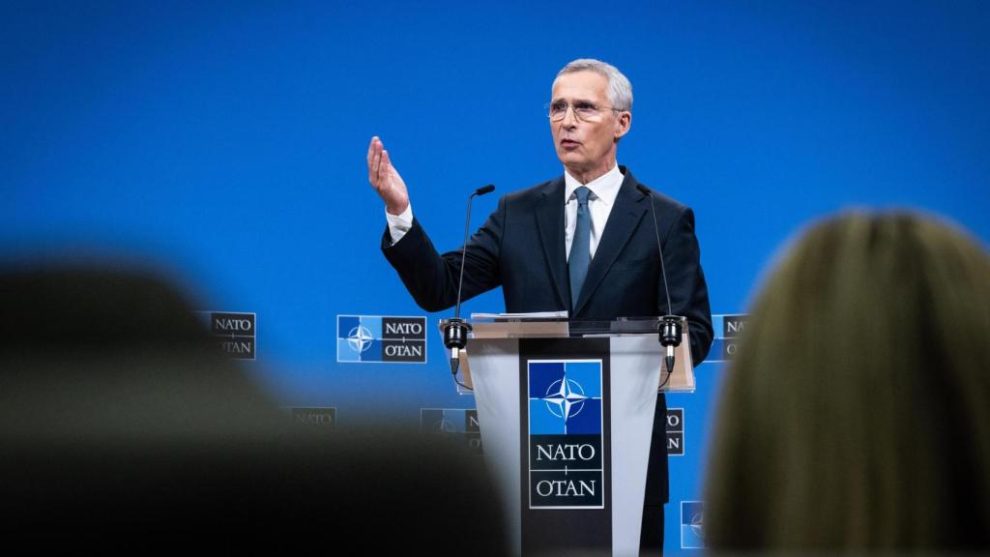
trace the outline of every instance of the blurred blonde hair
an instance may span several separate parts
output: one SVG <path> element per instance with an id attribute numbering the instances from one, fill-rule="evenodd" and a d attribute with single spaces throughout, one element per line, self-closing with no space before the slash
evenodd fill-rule
<path id="1" fill-rule="evenodd" d="M 990 276 L 990 258 L 984 248 L 955 227 L 926 216 L 904 212 L 873 214 L 858 212 L 833 217 L 810 228 L 784 256 L 756 298 L 736 356 L 729 366 L 722 393 L 706 482 L 706 541 L 715 550 L 963 549 L 986 548 L 990 537 Z"/>

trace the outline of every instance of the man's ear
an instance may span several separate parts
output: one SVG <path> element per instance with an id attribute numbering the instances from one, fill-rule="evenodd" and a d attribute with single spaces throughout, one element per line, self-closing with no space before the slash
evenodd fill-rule
<path id="1" fill-rule="evenodd" d="M 614 134 L 614 141 L 617 142 L 627 133 L 628 133 L 631 127 L 632 115 L 630 111 L 623 111 L 618 114 Z"/>

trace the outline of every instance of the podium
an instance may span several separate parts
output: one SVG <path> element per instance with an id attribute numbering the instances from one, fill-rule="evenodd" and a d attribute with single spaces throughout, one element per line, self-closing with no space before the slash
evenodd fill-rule
<path id="1" fill-rule="evenodd" d="M 686 322 L 672 375 L 661 369 L 663 354 L 658 338 L 659 319 L 621 319 L 613 321 L 570 321 L 563 319 L 497 317 L 471 320 L 467 347 L 450 355 L 459 360 L 458 392 L 475 396 L 485 462 L 497 481 L 510 533 L 510 544 L 515 554 L 565 554 L 572 551 L 619 555 L 638 555 L 648 456 L 658 391 L 694 391 L 694 379 Z"/>

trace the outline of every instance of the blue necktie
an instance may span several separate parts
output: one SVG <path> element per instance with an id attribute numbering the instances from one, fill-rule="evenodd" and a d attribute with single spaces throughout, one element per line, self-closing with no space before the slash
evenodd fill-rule
<path id="1" fill-rule="evenodd" d="M 578 204 L 575 230 L 572 242 L 569 260 L 569 268 L 572 310 L 576 304 L 587 274 L 591 259 L 590 246 L 591 219 L 588 207 L 588 202 L 591 192 L 587 187 L 581 186 L 575 190 Z"/>

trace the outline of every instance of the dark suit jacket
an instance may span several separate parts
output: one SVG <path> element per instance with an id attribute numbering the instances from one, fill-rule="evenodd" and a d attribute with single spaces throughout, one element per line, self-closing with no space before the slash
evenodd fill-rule
<path id="1" fill-rule="evenodd" d="M 474 234 L 467 245 L 463 289 L 464 300 L 502 285 L 507 312 L 524 312 L 569 310 L 571 319 L 610 319 L 668 314 L 648 196 L 637 190 L 639 183 L 626 168 L 620 167 L 625 176 L 580 293 L 570 293 L 564 236 L 564 176 L 503 197 L 485 224 Z M 713 336 L 707 288 L 700 262 L 700 251 L 694 231 L 693 210 L 661 194 L 655 194 L 655 207 L 671 299 L 670 313 L 688 317 L 692 357 L 696 366 L 707 356 Z M 421 308 L 431 312 L 448 308 L 456 303 L 461 250 L 438 254 L 418 221 L 414 219 L 413 227 L 394 246 L 386 229 L 381 249 Z M 646 505 L 659 505 L 667 500 L 665 398 L 659 395 L 648 474 Z M 571 310 L 571 297 L 577 295 L 577 305 Z"/>

